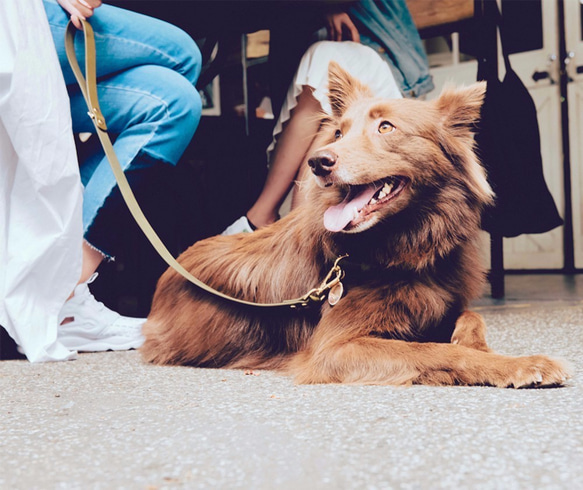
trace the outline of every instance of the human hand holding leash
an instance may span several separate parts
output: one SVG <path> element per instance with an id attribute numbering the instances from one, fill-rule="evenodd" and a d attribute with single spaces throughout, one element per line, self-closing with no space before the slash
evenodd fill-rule
<path id="1" fill-rule="evenodd" d="M 81 19 L 86 20 L 93 15 L 95 9 L 102 5 L 102 0 L 57 0 L 58 4 L 71 15 L 71 20 L 77 29 L 81 29 Z"/>

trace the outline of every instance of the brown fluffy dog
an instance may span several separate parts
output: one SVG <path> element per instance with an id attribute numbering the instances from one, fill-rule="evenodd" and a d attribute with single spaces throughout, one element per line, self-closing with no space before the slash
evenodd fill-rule
<path id="1" fill-rule="evenodd" d="M 536 386 L 562 384 L 569 375 L 563 364 L 543 356 L 509 357 L 490 352 L 485 341 L 485 327 L 480 315 L 465 311 L 470 301 L 482 293 L 485 273 L 479 260 L 476 245 L 482 208 L 492 200 L 492 192 L 473 152 L 472 129 L 479 115 L 484 93 L 484 84 L 444 92 L 437 101 L 381 100 L 372 97 L 367 89 L 332 63 L 329 88 L 333 114 L 322 132 L 328 140 L 308 161 L 314 175 L 307 184 L 308 202 L 275 224 L 247 235 L 217 236 L 194 244 L 178 260 L 195 276 L 220 291 L 246 300 L 270 303 L 298 297 L 319 285 L 338 255 L 347 253 L 344 295 L 334 307 L 328 304 L 296 311 L 261 309 L 236 305 L 201 291 L 170 269 L 160 278 L 144 333 L 146 341 L 141 350 L 144 360 L 159 364 L 182 364 L 205 367 L 281 369 L 293 375 L 298 383 L 435 384 L 492 385 L 502 387 Z"/>

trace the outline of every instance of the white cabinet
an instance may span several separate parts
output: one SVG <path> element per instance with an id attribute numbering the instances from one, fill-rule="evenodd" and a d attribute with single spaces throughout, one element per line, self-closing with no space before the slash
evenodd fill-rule
<path id="1" fill-rule="evenodd" d="M 545 180 L 560 213 L 564 217 L 564 187 L 561 112 L 561 94 L 559 80 L 559 44 L 558 7 L 557 2 L 550 0 L 501 0 L 500 4 L 508 27 L 507 41 L 511 37 L 511 63 L 514 70 L 529 89 L 537 108 Z M 504 265 L 506 269 L 561 269 L 564 265 L 563 226 L 546 233 L 522 236 L 504 240 Z M 462 49 L 463 35 L 455 33 L 445 39 L 438 38 L 425 41 L 436 88 L 428 98 L 437 96 L 446 82 L 451 81 L 457 84 L 468 84 L 476 80 L 477 62 Z M 572 115 L 570 127 L 572 143 L 577 145 L 577 151 L 572 154 L 574 208 L 578 208 L 576 240 L 578 267 L 583 267 L 583 217 L 580 204 L 583 200 L 583 163 L 582 129 L 579 120 L 583 114 L 583 90 L 578 83 L 570 84 L 569 105 Z M 581 45 L 581 24 L 580 3 L 576 0 L 564 0 L 570 10 L 567 15 L 578 30 L 579 36 L 577 46 Z M 571 63 L 574 69 L 576 59 L 583 65 L 583 49 L 580 56 L 577 52 Z M 504 74 L 504 62 L 500 52 L 499 63 L 500 79 Z M 485 247 L 489 246 L 488 241 L 484 240 Z"/>
<path id="2" fill-rule="evenodd" d="M 583 7 L 578 0 L 565 0 L 564 4 L 565 12 L 565 41 L 567 56 L 566 71 L 570 81 L 567 86 L 567 95 L 569 119 L 569 134 L 570 148 L 572 205 L 573 221 L 573 239 L 575 268 L 583 268 L 583 31 L 582 27 L 583 19 Z"/>

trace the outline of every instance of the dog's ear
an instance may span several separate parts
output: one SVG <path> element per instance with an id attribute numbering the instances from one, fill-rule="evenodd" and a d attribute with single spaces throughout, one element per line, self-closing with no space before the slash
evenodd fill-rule
<path id="1" fill-rule="evenodd" d="M 445 127 L 452 132 L 454 136 L 464 136 L 470 133 L 475 127 L 480 117 L 480 112 L 484 99 L 486 86 L 486 82 L 478 82 L 467 87 L 455 88 L 448 86 L 445 87 L 436 102 L 437 107 L 442 117 L 442 121 Z"/>
<path id="2" fill-rule="evenodd" d="M 492 202 L 494 194 L 487 180 L 485 170 L 479 163 L 473 150 L 474 146 L 473 133 L 480 118 L 480 112 L 485 96 L 486 82 L 479 82 L 466 87 L 456 89 L 449 87 L 445 88 L 440 96 L 435 102 L 440 113 L 444 131 L 438 131 L 441 147 L 448 153 L 453 162 L 466 172 L 468 186 L 481 203 L 488 204 Z"/>
<path id="3" fill-rule="evenodd" d="M 359 98 L 372 96 L 370 89 L 348 73 L 335 61 L 331 61 L 328 68 L 329 90 L 329 99 L 333 114 L 337 117 L 342 116 L 346 110 L 353 102 Z"/>

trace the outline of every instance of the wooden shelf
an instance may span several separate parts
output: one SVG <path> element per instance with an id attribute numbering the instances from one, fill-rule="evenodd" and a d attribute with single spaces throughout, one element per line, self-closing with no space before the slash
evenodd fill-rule
<path id="1" fill-rule="evenodd" d="M 454 23 L 474 17 L 474 0 L 407 0 L 407 5 L 417 27 L 420 30 Z"/>

